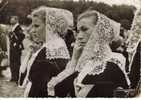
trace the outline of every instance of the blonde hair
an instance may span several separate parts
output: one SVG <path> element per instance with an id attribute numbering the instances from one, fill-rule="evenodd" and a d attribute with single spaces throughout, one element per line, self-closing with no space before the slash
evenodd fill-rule
<path id="1" fill-rule="evenodd" d="M 96 11 L 91 11 L 89 10 L 79 15 L 77 21 L 79 21 L 83 18 L 92 17 L 96 17 L 96 21 L 94 21 L 94 24 L 96 24 L 98 20 L 98 16 Z"/>
<path id="2" fill-rule="evenodd" d="M 32 17 L 36 17 L 40 18 L 44 23 L 46 19 L 46 11 L 47 7 L 45 6 L 41 6 L 41 7 L 34 9 L 30 16 L 32 19 Z"/>

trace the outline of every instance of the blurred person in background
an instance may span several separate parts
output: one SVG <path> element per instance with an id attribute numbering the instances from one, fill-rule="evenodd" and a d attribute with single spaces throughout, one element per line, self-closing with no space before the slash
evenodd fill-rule
<path id="1" fill-rule="evenodd" d="M 128 41 L 127 50 L 130 56 L 130 60 L 129 69 L 130 73 L 129 71 L 129 77 L 131 81 L 131 88 L 136 89 L 138 86 L 139 81 L 141 77 L 141 69 L 140 62 L 141 46 L 141 8 L 137 10 L 134 17 L 133 21 L 132 26 L 129 32 L 130 32 L 131 35 L 130 36 L 128 39 Z"/>
<path id="2" fill-rule="evenodd" d="M 12 77 L 11 75 L 11 80 L 9 81 L 13 81 L 17 83 L 18 83 L 19 75 L 19 71 L 21 63 L 21 57 L 23 48 L 24 50 L 23 44 L 24 43 L 22 43 L 25 37 L 25 34 L 24 36 L 23 31 L 19 23 L 19 17 L 15 15 L 14 15 L 10 17 L 10 21 L 11 27 L 12 27 L 10 32 L 9 33 L 10 49 L 10 67 L 11 73 Z"/>
<path id="3" fill-rule="evenodd" d="M 110 44 L 110 46 L 113 52 L 115 52 L 123 54 L 123 55 L 126 59 L 126 65 L 125 69 L 126 67 L 126 72 L 129 72 L 129 59 L 127 49 L 124 38 L 120 36 L 116 37 Z"/>
<path id="4" fill-rule="evenodd" d="M 7 26 L 5 25 L 0 24 L 0 77 L 3 77 L 2 72 L 4 70 L 8 67 L 8 60 L 7 47 L 7 39 L 6 34 L 7 30 Z"/>

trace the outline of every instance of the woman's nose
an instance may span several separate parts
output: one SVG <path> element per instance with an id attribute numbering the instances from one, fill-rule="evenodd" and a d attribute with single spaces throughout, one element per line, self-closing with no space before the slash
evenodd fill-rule
<path id="1" fill-rule="evenodd" d="M 32 27 L 29 31 L 31 34 L 35 33 L 35 31 Z"/>
<path id="2" fill-rule="evenodd" d="M 37 32 L 31 32 L 32 37 L 37 37 L 39 36 L 35 33 Z"/>
<path id="3" fill-rule="evenodd" d="M 35 29 L 36 28 L 32 27 L 32 25 L 27 28 L 29 29 L 27 29 L 30 34 L 35 33 Z"/>
<path id="4" fill-rule="evenodd" d="M 79 33 L 77 37 L 77 40 L 83 40 L 84 39 L 84 35 L 81 33 Z"/>

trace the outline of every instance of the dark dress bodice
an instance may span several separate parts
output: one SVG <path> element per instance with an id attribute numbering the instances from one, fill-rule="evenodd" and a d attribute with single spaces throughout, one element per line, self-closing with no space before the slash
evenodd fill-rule
<path id="1" fill-rule="evenodd" d="M 112 97 L 115 89 L 118 87 L 123 87 L 121 88 L 127 89 L 128 87 L 128 86 L 125 75 L 124 74 L 117 64 L 116 64 L 112 62 L 107 62 L 106 67 L 104 71 L 98 75 L 88 75 L 83 79 L 82 83 L 86 85 L 87 83 L 87 85 L 90 84 L 94 84 L 94 86 L 90 91 L 87 96 L 90 97 Z"/>
<path id="2" fill-rule="evenodd" d="M 84 79 L 83 78 L 82 84 L 87 85 L 94 85 L 94 86 L 89 92 L 87 95 L 87 97 L 113 97 L 114 95 L 114 90 L 116 90 L 116 88 L 121 87 L 125 89 L 128 89 L 128 85 L 127 80 L 125 76 L 125 75 L 121 69 L 118 65 L 114 63 L 109 61 L 108 63 L 107 61 L 105 68 L 103 72 L 97 75 L 93 75 L 87 74 Z M 71 97 L 75 97 L 74 86 L 74 79 L 78 78 L 79 72 L 75 72 L 72 74 L 61 82 L 62 83 L 57 84 L 55 88 L 56 96 L 60 97 L 64 97 L 68 95 L 68 93 Z M 85 67 L 87 67 L 86 65 Z"/>
<path id="3" fill-rule="evenodd" d="M 32 83 L 31 94 L 29 92 L 29 96 L 32 97 L 43 97 L 47 96 L 47 84 L 53 76 L 55 76 L 62 71 L 65 67 L 68 61 L 69 60 L 63 59 L 54 59 L 52 60 L 46 59 L 46 48 L 44 47 L 38 54 L 36 58 L 35 59 L 35 60 L 32 65 L 29 73 L 29 79 Z"/>
<path id="4" fill-rule="evenodd" d="M 43 48 L 38 54 L 36 58 L 31 67 L 30 73 L 29 75 L 29 79 L 32 81 L 37 81 L 35 82 L 39 81 L 40 83 L 40 81 L 46 79 L 44 80 L 48 80 L 53 76 L 55 76 L 64 69 L 66 64 L 68 60 L 62 59 L 54 59 L 52 60 L 46 59 L 46 53 L 45 55 L 46 51 L 46 48 Z"/>

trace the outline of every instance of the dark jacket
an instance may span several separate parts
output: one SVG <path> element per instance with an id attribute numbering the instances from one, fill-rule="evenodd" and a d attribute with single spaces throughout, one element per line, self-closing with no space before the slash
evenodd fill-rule
<path id="1" fill-rule="evenodd" d="M 13 61 L 13 62 L 21 57 L 21 52 L 24 48 L 23 43 L 22 43 L 25 37 L 25 34 L 24 36 L 23 31 L 20 25 L 18 25 L 15 29 L 14 31 L 9 33 L 10 47 L 10 62 Z"/>
<path id="2" fill-rule="evenodd" d="M 13 49 L 17 51 L 22 51 L 20 50 L 24 49 L 23 44 L 24 43 L 22 43 L 25 37 L 25 34 L 24 36 L 23 31 L 20 25 L 18 25 L 15 29 L 14 31 L 9 33 L 10 45 L 10 49 Z"/>

